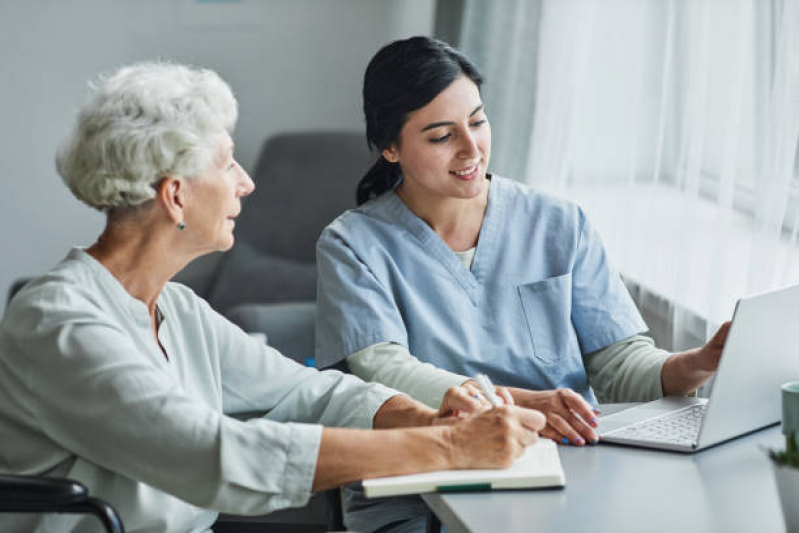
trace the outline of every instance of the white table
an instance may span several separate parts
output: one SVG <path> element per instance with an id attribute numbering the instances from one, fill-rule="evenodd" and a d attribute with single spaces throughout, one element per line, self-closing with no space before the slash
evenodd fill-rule
<path id="1" fill-rule="evenodd" d="M 778 425 L 693 454 L 659 451 L 603 444 L 581 448 L 565 446 L 559 448 L 567 483 L 564 489 L 555 489 L 424 495 L 424 500 L 446 527 L 447 533 L 472 532 L 510 533 L 515 532 L 645 532 L 784 532 L 782 515 L 770 462 L 763 448 L 783 448 L 784 441 Z"/>

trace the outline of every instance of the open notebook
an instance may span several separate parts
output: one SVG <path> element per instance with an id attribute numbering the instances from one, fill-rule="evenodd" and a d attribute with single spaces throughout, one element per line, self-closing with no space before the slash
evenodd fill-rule
<path id="1" fill-rule="evenodd" d="M 556 445 L 552 440 L 540 439 L 535 445 L 528 447 L 523 455 L 517 459 L 511 467 L 503 469 L 465 470 L 450 470 L 363 480 L 364 495 L 368 498 L 432 492 L 446 492 L 554 487 L 561 487 L 565 485 L 565 477 L 560 461 Z"/>

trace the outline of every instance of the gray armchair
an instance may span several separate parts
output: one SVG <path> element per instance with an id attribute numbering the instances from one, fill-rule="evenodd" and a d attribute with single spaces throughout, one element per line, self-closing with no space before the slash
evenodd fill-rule
<path id="1" fill-rule="evenodd" d="M 316 286 L 315 243 L 323 228 L 345 210 L 354 207 L 356 185 L 373 161 L 363 133 L 331 132 L 280 133 L 264 143 L 252 177 L 256 185 L 255 192 L 244 199 L 243 210 L 235 229 L 236 243 L 230 251 L 199 258 L 174 278 L 190 286 L 216 309 L 247 331 L 265 333 L 270 344 L 296 361 L 305 362 L 314 354 L 314 321 Z"/>
<path id="2" fill-rule="evenodd" d="M 345 210 L 354 207 L 357 183 L 373 162 L 363 133 L 329 132 L 294 133 L 277 135 L 265 141 L 252 177 L 256 185 L 254 193 L 244 199 L 243 209 L 235 228 L 236 243 L 230 251 L 203 257 L 192 263 L 173 279 L 190 286 L 213 307 L 248 332 L 265 334 L 269 344 L 298 362 L 309 364 L 314 355 L 316 278 L 315 243 L 324 227 Z M 315 495 L 305 508 L 279 511 L 261 519 L 266 522 L 300 531 L 315 531 L 314 527 L 343 529 L 339 491 L 333 490 Z M 223 522 L 235 517 L 222 517 Z"/>

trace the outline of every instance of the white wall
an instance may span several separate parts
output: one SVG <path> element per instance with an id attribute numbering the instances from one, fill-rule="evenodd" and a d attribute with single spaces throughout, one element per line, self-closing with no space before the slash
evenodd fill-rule
<path id="1" fill-rule="evenodd" d="M 0 259 L 0 310 L 4 307 L 6 291 L 14 279 L 43 272 L 61 259 L 70 245 L 90 245 L 103 227 L 103 216 L 77 202 L 54 171 L 53 154 L 73 122 L 76 110 L 85 99 L 87 79 L 130 61 L 159 58 L 192 63 L 215 69 L 230 83 L 240 102 L 240 118 L 235 137 L 239 161 L 251 170 L 263 139 L 278 131 L 322 128 L 363 130 L 360 96 L 363 71 L 371 55 L 387 41 L 412 35 L 432 33 L 436 0 L 216 0 L 1 0 L 0 5 Z"/>

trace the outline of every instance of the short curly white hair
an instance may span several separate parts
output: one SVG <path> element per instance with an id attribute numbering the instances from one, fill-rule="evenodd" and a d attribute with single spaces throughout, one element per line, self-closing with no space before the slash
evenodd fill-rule
<path id="1" fill-rule="evenodd" d="M 156 196 L 154 184 L 167 175 L 191 177 L 204 168 L 216 154 L 220 134 L 225 130 L 232 132 L 237 119 L 237 103 L 229 86 L 214 71 L 166 62 L 145 62 L 126 66 L 92 84 L 94 93 L 79 113 L 75 127 L 56 156 L 56 168 L 65 183 L 76 197 L 88 205 L 102 211 L 136 206 Z"/>

